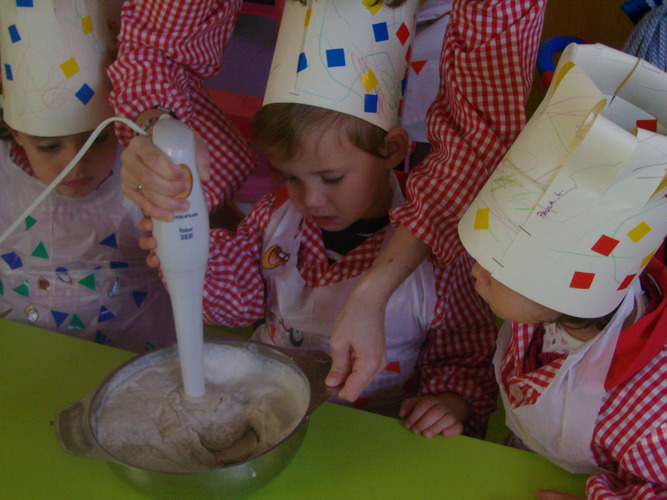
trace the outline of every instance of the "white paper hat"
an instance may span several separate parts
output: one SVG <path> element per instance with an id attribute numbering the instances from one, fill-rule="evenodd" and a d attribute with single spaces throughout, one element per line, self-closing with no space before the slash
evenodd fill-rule
<path id="1" fill-rule="evenodd" d="M 419 0 L 408 0 L 401 8 L 391 8 L 373 0 L 308 0 L 306 5 L 293 0 L 286 1 L 263 104 L 291 102 L 312 105 L 337 111 L 359 117 L 387 130 L 398 125 L 409 59 L 410 47 L 414 34 Z"/>
<path id="2" fill-rule="evenodd" d="M 114 114 L 108 100 L 111 85 L 104 72 L 110 61 L 108 53 L 115 36 L 108 27 L 108 17 L 116 7 L 116 1 L 84 0 L 0 0 L 0 45 L 1 53 L 4 120 L 14 129 L 36 136 L 61 136 L 92 130 L 103 120 Z"/>
<path id="3" fill-rule="evenodd" d="M 458 227 L 461 240 L 468 252 L 501 283 L 532 300 L 561 313 L 584 318 L 599 318 L 612 311 L 627 293 L 628 287 L 649 261 L 667 234 L 667 138 L 662 134 L 667 116 L 667 74 L 644 61 L 601 45 L 571 45 L 562 53 L 554 80 L 544 100 L 462 218 Z"/>

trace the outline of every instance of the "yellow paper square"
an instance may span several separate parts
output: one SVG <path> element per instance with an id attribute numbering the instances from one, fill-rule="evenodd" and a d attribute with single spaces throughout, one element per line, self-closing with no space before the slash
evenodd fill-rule
<path id="1" fill-rule="evenodd" d="M 308 27 L 309 25 L 312 13 L 312 9 L 307 9 L 305 18 L 304 23 L 304 27 Z"/>
<path id="2" fill-rule="evenodd" d="M 70 78 L 80 71 L 78 64 L 73 57 L 61 64 L 60 67 L 64 74 L 66 78 Z"/>
<path id="3" fill-rule="evenodd" d="M 651 231 L 651 227 L 645 222 L 639 224 L 629 232 L 628 231 L 627 236 L 635 243 L 639 242 L 645 235 Z"/>
<path id="4" fill-rule="evenodd" d="M 364 87 L 367 93 L 369 92 L 378 85 L 378 81 L 374 74 L 370 69 L 360 76 L 360 80 Z"/>
<path id="5" fill-rule="evenodd" d="M 93 30 L 93 26 L 92 19 L 90 15 L 87 15 L 81 19 L 82 29 L 84 34 L 88 34 L 92 32 Z"/>
<path id="6" fill-rule="evenodd" d="M 645 267 L 648 263 L 653 257 L 655 253 L 655 251 L 650 253 L 641 261 L 641 268 Z"/>
<path id="7" fill-rule="evenodd" d="M 489 229 L 489 208 L 483 208 L 477 210 L 475 215 L 474 228 L 476 230 L 484 230 Z"/>
<path id="8" fill-rule="evenodd" d="M 378 2 L 375 0 L 363 0 L 362 3 L 371 13 L 373 15 L 374 15 L 382 8 L 383 4 L 382 2 Z"/>

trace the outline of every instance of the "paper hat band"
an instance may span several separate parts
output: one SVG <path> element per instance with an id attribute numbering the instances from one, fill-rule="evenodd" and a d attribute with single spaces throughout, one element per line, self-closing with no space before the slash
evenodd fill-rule
<path id="1" fill-rule="evenodd" d="M 297 1 L 287 1 L 285 5 L 263 104 L 291 102 L 312 105 L 356 116 L 387 130 L 399 125 L 411 45 L 415 30 L 418 0 L 408 0 L 401 8 L 391 8 L 370 0 L 308 0 L 307 6 Z"/>
<path id="2" fill-rule="evenodd" d="M 67 0 L 3 0 L 0 5 L 0 48 L 1 52 L 4 119 L 13 129 L 36 136 L 61 136 L 92 130 L 103 120 L 114 114 L 108 100 L 111 85 L 104 72 L 110 61 L 108 51 L 114 41 L 114 35 L 108 27 L 108 19 L 115 7 L 115 1 L 79 0 L 75 2 Z"/>
<path id="3" fill-rule="evenodd" d="M 468 252 L 501 283 L 532 300 L 561 313 L 584 318 L 600 317 L 612 311 L 624 297 L 629 286 L 645 267 L 667 234 L 667 137 L 657 132 L 664 129 L 664 111 L 667 107 L 667 75 L 644 61 L 600 45 L 571 45 L 562 54 L 554 80 L 544 100 L 462 218 L 458 227 L 461 240 Z"/>

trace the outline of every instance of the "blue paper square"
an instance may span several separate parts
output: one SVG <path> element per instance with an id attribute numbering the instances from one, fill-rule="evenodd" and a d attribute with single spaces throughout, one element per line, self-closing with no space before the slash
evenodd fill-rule
<path id="1" fill-rule="evenodd" d="M 304 52 L 303 52 L 299 54 L 297 70 L 297 73 L 307 68 L 307 60 L 306 56 Z"/>
<path id="2" fill-rule="evenodd" d="M 11 65 L 7 64 L 4 65 L 5 71 L 5 76 L 6 80 L 11 81 L 13 81 L 13 75 L 11 67 Z"/>
<path id="3" fill-rule="evenodd" d="M 378 103 L 378 96 L 374 94 L 365 94 L 364 99 L 364 111 L 368 113 L 377 113 Z"/>
<path id="4" fill-rule="evenodd" d="M 16 6 L 19 7 L 28 7 L 32 8 L 34 6 L 33 4 L 33 0 L 16 0 Z"/>
<path id="5" fill-rule="evenodd" d="M 346 65 L 345 58 L 344 49 L 341 48 L 337 49 L 330 49 L 326 51 L 327 67 L 341 67 Z"/>
<path id="6" fill-rule="evenodd" d="M 376 43 L 377 42 L 385 41 L 389 39 L 388 29 L 386 21 L 385 22 L 377 23 L 372 25 L 373 30 L 375 39 Z"/>
<path id="7" fill-rule="evenodd" d="M 80 89 L 76 92 L 76 96 L 84 105 L 88 103 L 92 98 L 94 96 L 94 92 L 91 87 L 84 83 Z"/>
<path id="8" fill-rule="evenodd" d="M 8 30 L 12 43 L 16 43 L 20 41 L 21 41 L 21 37 L 15 24 L 12 24 L 12 25 L 8 27 Z"/>

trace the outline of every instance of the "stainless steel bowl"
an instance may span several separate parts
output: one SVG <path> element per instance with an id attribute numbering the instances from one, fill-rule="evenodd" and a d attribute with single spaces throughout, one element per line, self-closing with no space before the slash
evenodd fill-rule
<path id="1" fill-rule="evenodd" d="M 238 498 L 258 489 L 278 474 L 290 461 L 299 449 L 306 434 L 310 414 L 320 405 L 335 394 L 336 389 L 327 387 L 324 381 L 331 365 L 331 359 L 326 353 L 268 346 L 254 341 L 242 339 L 205 340 L 206 344 L 222 344 L 240 349 L 253 349 L 253 353 L 272 359 L 291 368 L 308 382 L 304 385 L 310 390 L 308 407 L 297 426 L 276 445 L 264 452 L 239 463 L 201 472 L 166 473 L 133 466 L 112 455 L 98 441 L 96 431 L 98 418 L 107 396 L 122 382 L 137 372 L 178 357 L 177 345 L 157 350 L 128 361 L 109 374 L 97 388 L 76 402 L 58 412 L 55 423 L 57 438 L 66 453 L 105 460 L 116 474 L 136 489 L 149 496 L 159 498 Z"/>

